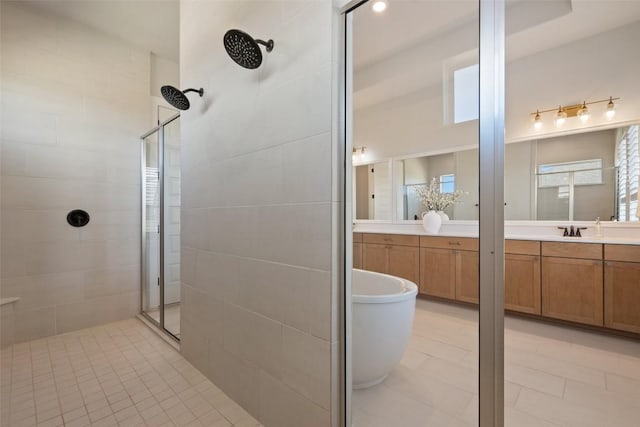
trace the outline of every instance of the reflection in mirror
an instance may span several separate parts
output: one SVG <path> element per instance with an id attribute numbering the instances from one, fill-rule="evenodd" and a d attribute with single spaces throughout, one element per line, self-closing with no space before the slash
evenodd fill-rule
<path id="1" fill-rule="evenodd" d="M 401 187 L 398 189 L 401 196 L 399 200 L 401 208 L 398 217 L 404 220 L 420 220 L 423 213 L 427 211 L 427 207 L 419 200 L 416 190 L 419 187 L 428 185 L 434 178 L 441 193 L 452 193 L 457 190 L 464 191 L 458 202 L 444 211 L 450 219 L 477 219 L 477 208 L 478 186 L 477 181 L 478 165 L 477 150 L 467 150 L 458 152 L 411 158 L 398 161 L 394 165 L 399 171 Z"/>
<path id="2" fill-rule="evenodd" d="M 604 220 L 638 221 L 638 185 L 640 178 L 640 163 L 638 151 L 638 124 L 615 129 L 593 131 L 537 140 L 507 144 L 505 150 L 505 220 L 563 220 L 592 221 L 598 218 Z M 478 149 L 469 149 L 448 153 L 404 159 L 394 162 L 394 172 L 397 178 L 396 199 L 399 220 L 419 220 L 426 207 L 417 198 L 415 190 L 417 186 L 426 185 L 434 178 L 439 182 L 442 193 L 460 190 L 465 192 L 460 202 L 444 211 L 453 220 L 478 220 Z"/>
<path id="3" fill-rule="evenodd" d="M 355 219 L 362 220 L 392 220 L 392 194 L 390 169 L 389 162 L 374 163 L 376 164 L 354 166 L 354 187 L 353 191 L 354 195 L 354 205 Z"/>

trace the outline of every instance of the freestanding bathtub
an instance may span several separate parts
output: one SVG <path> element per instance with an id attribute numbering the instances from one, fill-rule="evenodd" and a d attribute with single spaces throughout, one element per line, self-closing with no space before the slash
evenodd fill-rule
<path id="1" fill-rule="evenodd" d="M 400 361 L 405 351 L 411 335 L 417 291 L 417 286 L 413 282 L 394 276 L 357 269 L 353 269 L 352 284 L 352 383 L 354 389 L 372 386 L 383 381 L 391 371 Z"/>

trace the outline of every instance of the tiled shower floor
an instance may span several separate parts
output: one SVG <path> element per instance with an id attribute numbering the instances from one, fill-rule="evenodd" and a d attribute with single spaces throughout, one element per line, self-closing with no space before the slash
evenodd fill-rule
<path id="1" fill-rule="evenodd" d="M 257 422 L 184 359 L 180 354 L 137 319 L 133 319 L 20 344 L 1 350 L 2 426 L 12 427 L 33 426 L 202 426 L 211 427 L 236 426 L 260 426 Z"/>
<path id="2" fill-rule="evenodd" d="M 508 316 L 505 320 L 505 427 L 636 427 L 640 418 L 640 342 Z M 358 427 L 450 427 L 477 426 L 478 398 L 477 312 L 469 308 L 418 299 L 412 338 L 402 362 L 381 385 L 353 392 L 353 426 Z"/>

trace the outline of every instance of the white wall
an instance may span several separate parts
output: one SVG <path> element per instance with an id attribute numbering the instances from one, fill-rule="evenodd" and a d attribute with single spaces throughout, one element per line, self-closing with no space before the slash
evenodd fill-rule
<path id="1" fill-rule="evenodd" d="M 76 23 L 34 12 L 24 5 L 2 1 L 1 41 L 2 67 L 1 85 L 2 93 L 1 295 L 21 297 L 16 305 L 15 341 L 24 341 L 133 316 L 138 312 L 140 240 L 139 136 L 149 124 L 149 54 Z M 66 223 L 66 214 L 73 209 L 86 209 L 92 218 L 85 228 L 73 228 Z"/>
<path id="2" fill-rule="evenodd" d="M 151 96 L 151 103 L 152 115 L 149 127 L 152 128 L 180 112 L 162 98 L 160 90 L 163 85 L 170 85 L 180 89 L 179 63 L 156 55 L 151 52 L 150 59 L 150 83 L 149 92 Z"/>
<path id="3" fill-rule="evenodd" d="M 553 113 L 544 114 L 545 126 L 539 131 L 535 131 L 529 113 L 537 109 L 552 108 L 561 103 L 566 105 L 607 98 L 613 96 L 621 97 L 614 122 L 640 121 L 640 86 L 637 79 L 640 74 L 640 55 L 636 54 L 637 42 L 640 38 L 640 23 L 636 22 L 617 29 L 508 62 L 506 69 L 506 141 L 533 139 L 552 135 L 558 131 L 552 123 Z M 430 152 L 477 144 L 477 121 L 445 126 L 443 116 L 443 84 L 437 84 L 400 97 L 354 111 L 354 145 L 367 147 L 368 161 L 404 155 Z M 606 104 L 591 105 L 593 114 L 588 126 L 610 125 L 602 113 Z M 569 119 L 562 130 L 569 131 L 583 128 L 578 119 Z M 354 75 L 354 84 L 368 76 L 366 68 Z M 394 67 L 399 72 L 417 65 L 397 62 Z M 411 56 L 415 61 L 428 61 L 429 58 Z M 451 55 L 459 52 L 452 50 Z"/>
<path id="4" fill-rule="evenodd" d="M 336 369 L 338 343 L 334 320 L 332 274 L 338 254 L 332 256 L 333 214 L 341 205 L 332 195 L 332 186 L 338 186 L 332 175 L 332 6 L 330 1 L 181 1 L 181 83 L 183 87 L 204 87 L 205 97 L 192 100 L 192 108 L 182 114 L 182 227 L 181 231 L 182 319 L 181 349 L 184 356 L 267 427 L 330 426 L 331 416 L 337 414 L 337 394 L 332 395 L 330 380 Z M 222 43 L 225 31 L 234 28 L 243 29 L 258 38 L 275 40 L 275 47 L 258 70 L 245 70 L 228 58 Z"/>

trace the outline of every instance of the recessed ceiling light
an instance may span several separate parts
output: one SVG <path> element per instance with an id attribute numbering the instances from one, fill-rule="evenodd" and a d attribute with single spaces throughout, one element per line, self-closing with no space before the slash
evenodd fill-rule
<path id="1" fill-rule="evenodd" d="M 385 0 L 374 0 L 372 7 L 373 11 L 377 13 L 382 13 L 387 7 L 387 1 Z"/>

